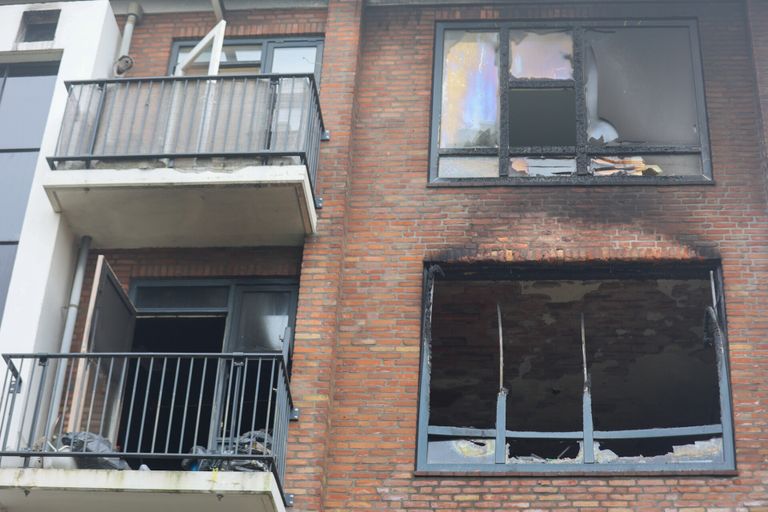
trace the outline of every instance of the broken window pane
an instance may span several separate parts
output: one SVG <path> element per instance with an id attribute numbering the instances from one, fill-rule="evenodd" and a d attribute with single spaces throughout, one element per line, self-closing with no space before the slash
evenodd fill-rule
<path id="1" fill-rule="evenodd" d="M 495 439 L 457 438 L 450 438 L 440 437 L 430 441 L 428 445 L 427 456 L 429 462 L 439 464 L 493 464 L 495 460 Z"/>
<path id="2" fill-rule="evenodd" d="M 585 301 L 583 305 L 587 337 L 586 346 L 592 380 L 592 400 L 595 428 L 601 430 L 615 430 L 678 427 L 715 424 L 720 422 L 718 380 L 713 346 L 704 342 L 705 309 L 712 303 L 709 279 L 693 279 L 683 280 L 620 280 L 602 282 L 597 291 L 604 300 Z"/>
<path id="3" fill-rule="evenodd" d="M 440 148 L 498 147 L 499 119 L 498 99 L 499 95 L 498 64 L 498 49 L 499 37 L 497 33 L 448 30 L 445 35 L 442 87 L 442 101 L 439 138 Z"/>
<path id="4" fill-rule="evenodd" d="M 573 79 L 572 57 L 573 53 L 573 43 L 571 33 L 564 31 L 542 31 L 510 30 L 510 73 L 513 79 Z"/>
<path id="5" fill-rule="evenodd" d="M 609 156 L 593 157 L 590 161 L 590 173 L 596 176 L 701 176 L 702 172 L 700 155 L 644 155 L 642 156 Z"/>
<path id="6" fill-rule="evenodd" d="M 576 161 L 572 158 L 547 158 L 525 157 L 511 157 L 510 162 L 509 175 L 515 177 L 558 177 L 575 175 L 576 171 Z"/>
<path id="7" fill-rule="evenodd" d="M 571 146 L 576 144 L 576 127 L 575 94 L 573 89 L 511 89 L 509 93 L 509 114 L 510 118 L 509 143 L 511 147 L 550 146 Z"/>
<path id="8" fill-rule="evenodd" d="M 443 464 L 496 464 L 497 397 L 501 386 L 507 390 L 505 457 L 505 464 L 588 464 L 583 444 L 585 370 L 589 377 L 592 420 L 595 432 L 594 464 L 712 462 L 724 460 L 717 356 L 706 314 L 713 301 L 710 277 L 647 277 L 568 279 L 545 278 L 529 280 L 506 277 L 495 281 L 465 269 L 461 279 L 436 279 L 431 314 L 428 462 Z M 683 431 L 624 432 L 630 430 L 688 428 Z M 500 346 L 499 321 L 503 327 Z"/>
<path id="9" fill-rule="evenodd" d="M 699 144 L 699 134 L 689 30 L 684 27 L 650 27 L 640 28 L 593 29 L 586 31 L 585 59 L 586 99 L 588 114 L 588 137 L 592 143 L 612 143 Z"/>
<path id="10" fill-rule="evenodd" d="M 494 178 L 499 176 L 499 159 L 495 157 L 440 157 L 438 168 L 438 177 L 445 178 Z"/>
<path id="11" fill-rule="evenodd" d="M 598 443 L 599 448 L 595 450 L 596 459 L 603 462 L 632 463 L 638 462 L 642 463 L 707 462 L 722 460 L 723 454 L 723 447 L 722 438 L 708 435 L 693 436 L 658 438 L 610 440 L 604 440 Z"/>

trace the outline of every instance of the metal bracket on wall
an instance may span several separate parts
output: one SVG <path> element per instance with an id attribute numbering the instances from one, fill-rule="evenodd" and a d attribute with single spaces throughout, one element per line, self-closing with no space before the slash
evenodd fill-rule
<path id="1" fill-rule="evenodd" d="M 330 132 L 329 130 L 324 130 L 321 134 L 321 141 L 329 141 L 331 137 Z"/>
<path id="2" fill-rule="evenodd" d="M 285 494 L 285 503 L 286 507 L 293 507 L 294 505 L 294 494 Z"/>
<path id="3" fill-rule="evenodd" d="M 315 199 L 315 206 L 318 210 L 323 208 L 323 198 L 319 197 Z"/>
<path id="4" fill-rule="evenodd" d="M 293 407 L 290 413 L 289 420 L 292 421 L 298 421 L 299 419 L 299 409 L 295 407 Z"/>

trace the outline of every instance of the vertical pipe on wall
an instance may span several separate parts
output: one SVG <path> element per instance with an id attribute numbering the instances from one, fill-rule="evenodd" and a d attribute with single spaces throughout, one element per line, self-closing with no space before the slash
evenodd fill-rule
<path id="1" fill-rule="evenodd" d="M 81 239 L 75 271 L 73 279 L 69 301 L 67 307 L 67 313 L 60 346 L 60 353 L 70 353 L 80 300 L 92 238 L 84 235 Z M 65 379 L 67 363 L 65 359 L 59 359 L 54 384 L 52 402 L 50 409 L 51 413 L 46 426 L 46 433 L 49 433 L 55 424 L 61 398 L 61 389 Z"/>

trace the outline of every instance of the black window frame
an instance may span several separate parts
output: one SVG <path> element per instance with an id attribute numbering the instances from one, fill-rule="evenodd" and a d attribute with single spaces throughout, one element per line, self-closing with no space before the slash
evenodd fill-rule
<path id="1" fill-rule="evenodd" d="M 261 38 L 224 38 L 224 46 L 247 45 L 262 45 L 262 57 L 260 61 L 260 74 L 269 74 L 272 66 L 273 56 L 273 50 L 277 48 L 315 46 L 317 50 L 317 56 L 314 73 L 319 82 L 322 63 L 324 39 L 320 36 Z M 187 39 L 173 41 L 168 68 L 168 76 L 173 75 L 177 62 L 180 49 L 191 49 L 198 43 L 200 39 Z M 250 61 L 234 64 L 221 63 L 219 68 L 226 68 L 235 69 L 239 67 L 250 67 L 257 61 Z"/>
<path id="2" fill-rule="evenodd" d="M 702 61 L 697 19 L 648 19 L 634 18 L 630 19 L 562 21 L 480 22 L 437 22 L 435 32 L 428 186 L 554 186 L 595 185 L 712 185 L 713 181 Z M 689 32 L 699 139 L 699 145 L 630 145 L 594 147 L 588 144 L 586 128 L 587 120 L 584 68 L 585 31 L 592 28 L 634 28 L 673 27 L 686 28 Z M 497 31 L 499 35 L 499 143 L 498 148 L 469 148 L 443 149 L 439 148 L 445 30 Z M 536 89 L 556 86 L 574 87 L 576 108 L 576 146 L 523 147 L 511 152 L 509 145 L 509 113 L 508 104 L 509 90 L 513 88 Z M 573 35 L 573 80 L 544 80 L 512 79 L 508 72 L 509 50 L 509 30 L 567 30 Z M 592 176 L 588 171 L 590 157 L 610 156 L 614 155 L 630 156 L 657 155 L 694 155 L 700 157 L 702 174 L 697 175 L 657 176 Z M 553 158 L 576 155 L 576 174 L 572 176 L 540 177 L 519 177 L 509 176 L 510 157 L 536 157 Z M 472 157 L 485 156 L 499 158 L 499 177 L 481 178 L 438 178 L 438 161 L 440 156 Z"/>
<path id="3" fill-rule="evenodd" d="M 651 265 L 633 262 L 607 263 L 584 265 L 567 264 L 544 267 L 534 264 L 500 265 L 425 262 L 423 274 L 420 365 L 416 455 L 416 475 L 446 474 L 531 475 L 656 475 L 660 474 L 729 476 L 736 474 L 735 446 L 726 313 L 724 294 L 722 266 L 720 260 L 704 260 L 696 262 L 664 262 Z M 432 311 L 435 282 L 439 280 L 472 281 L 493 279 L 504 280 L 533 280 L 618 279 L 704 278 L 711 281 L 714 318 L 715 337 L 712 341 L 718 356 L 718 385 L 721 421 L 723 461 L 666 463 L 652 462 L 643 463 L 615 462 L 603 463 L 587 462 L 563 464 L 542 463 L 502 463 L 501 451 L 496 450 L 496 464 L 441 464 L 428 462 L 428 444 L 431 431 L 443 430 L 447 428 L 429 426 L 431 369 Z M 582 432 L 567 432 L 582 435 L 573 439 L 596 439 L 594 426 L 585 421 Z M 496 445 L 514 437 L 497 429 L 492 431 L 485 430 L 481 437 L 496 436 Z M 460 436 L 476 437 L 479 430 L 446 427 Z M 566 439 L 555 435 L 548 435 L 548 439 Z M 496 425 L 500 427 L 499 412 L 498 407 Z M 627 436 L 639 439 L 643 436 Z M 445 431 L 437 435 L 448 435 Z"/>
<path id="4" fill-rule="evenodd" d="M 283 292 L 290 293 L 290 306 L 288 326 L 291 332 L 289 341 L 283 348 L 283 356 L 290 375 L 295 333 L 295 328 L 298 304 L 298 280 L 287 278 L 178 278 L 174 279 L 160 278 L 139 278 L 131 280 L 128 296 L 135 308 L 137 318 L 159 316 L 210 315 L 219 315 L 225 317 L 225 330 L 223 343 L 226 343 L 231 332 L 236 329 L 239 322 L 240 314 L 237 308 L 243 292 Z M 188 306 L 166 307 L 143 307 L 136 302 L 139 288 L 168 287 L 176 288 L 193 287 L 228 288 L 226 305 L 198 307 Z"/>

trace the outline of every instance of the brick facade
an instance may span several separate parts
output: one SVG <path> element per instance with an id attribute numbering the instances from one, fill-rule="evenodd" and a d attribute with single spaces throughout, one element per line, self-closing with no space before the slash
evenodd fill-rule
<path id="1" fill-rule="evenodd" d="M 768 225 L 763 125 L 756 107 L 760 98 L 765 113 L 768 9 L 764 1 L 741 2 L 597 3 L 530 4 L 475 7 L 365 7 L 360 0 L 330 0 L 328 9 L 257 11 L 231 17 L 228 35 L 325 34 L 320 105 L 332 140 L 322 143 L 318 195 L 324 198 L 317 236 L 308 239 L 302 254 L 285 249 L 111 251 L 108 255 L 123 283 L 136 276 L 293 275 L 301 259 L 301 279 L 292 388 L 302 419 L 290 427 L 286 490 L 296 495 L 296 511 L 401 510 L 613 510 L 747 511 L 768 510 L 766 455 L 766 368 L 768 364 Z M 722 258 L 727 309 L 738 477 L 499 477 L 414 475 L 418 397 L 423 261 L 557 262 L 694 260 Z M 434 188 L 427 187 L 434 29 L 439 20 L 544 19 L 550 18 L 695 17 L 699 23 L 715 185 L 650 187 Z M 173 39 L 201 37 L 214 23 L 211 14 L 149 15 L 137 28 L 131 52 L 137 63 L 130 75 L 165 75 Z"/>

